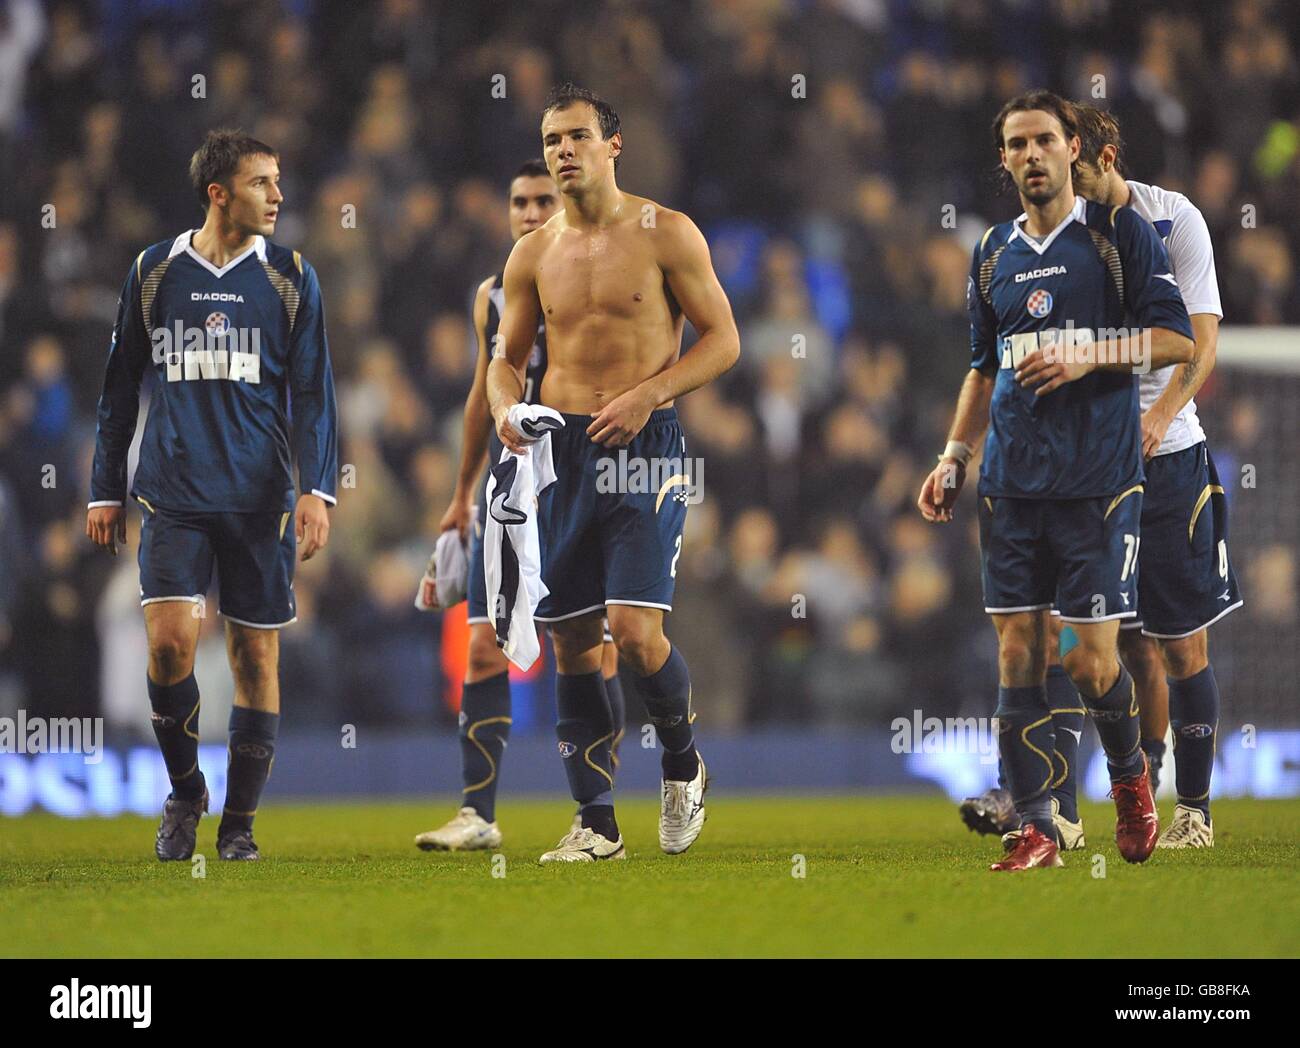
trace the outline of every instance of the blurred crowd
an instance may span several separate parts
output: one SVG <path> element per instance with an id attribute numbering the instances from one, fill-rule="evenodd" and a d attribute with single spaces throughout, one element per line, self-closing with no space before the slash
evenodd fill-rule
<path id="1" fill-rule="evenodd" d="M 998 194 L 990 122 L 1004 99 L 1039 84 L 1110 107 L 1121 118 L 1131 176 L 1187 192 L 1209 220 L 1229 323 L 1299 325 L 1300 5 L 1280 0 L 1127 3 L 1122 0 L 554 0 L 484 4 L 436 0 L 155 0 L 0 0 L 0 675 L 0 703 L 142 723 L 144 649 L 133 541 L 116 559 L 92 551 L 82 532 L 95 409 L 121 282 L 139 250 L 203 222 L 188 182 L 187 160 L 208 127 L 239 126 L 279 149 L 285 200 L 275 240 L 301 250 L 320 273 L 339 398 L 345 478 L 328 551 L 297 574 L 298 624 L 283 631 L 282 682 L 297 721 L 420 724 L 442 715 L 438 620 L 412 610 L 414 589 L 452 490 L 475 349 L 468 314 L 473 285 L 502 266 L 509 249 L 505 189 L 519 163 L 538 154 L 541 102 L 552 83 L 570 78 L 603 94 L 622 114 L 621 186 L 689 213 L 705 231 L 740 325 L 743 358 L 731 375 L 681 400 L 690 454 L 705 458 L 704 501 L 690 510 L 669 634 L 679 638 L 714 726 L 774 721 L 885 723 L 897 712 L 988 714 L 996 655 L 980 598 L 973 498 L 949 528 L 926 526 L 913 507 L 919 483 L 942 446 L 953 399 L 968 362 L 965 292 L 971 245 L 989 224 L 1015 215 L 1015 200 Z M 1211 385 L 1204 398 L 1215 447 L 1237 462 L 1265 441 L 1229 387 Z M 1290 545 L 1273 537 L 1260 579 L 1296 577 Z M 1295 584 L 1259 610 L 1269 627 L 1296 620 Z M 220 670 L 220 620 L 208 615 L 200 658 Z"/>

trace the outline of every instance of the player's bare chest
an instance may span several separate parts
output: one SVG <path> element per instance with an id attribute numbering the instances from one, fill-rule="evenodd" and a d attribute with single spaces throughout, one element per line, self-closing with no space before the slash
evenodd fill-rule
<path id="1" fill-rule="evenodd" d="M 540 260 L 537 272 L 537 286 L 545 322 L 556 324 L 595 314 L 618 317 L 635 318 L 646 311 L 663 305 L 662 276 L 647 235 L 627 230 L 562 238 Z"/>

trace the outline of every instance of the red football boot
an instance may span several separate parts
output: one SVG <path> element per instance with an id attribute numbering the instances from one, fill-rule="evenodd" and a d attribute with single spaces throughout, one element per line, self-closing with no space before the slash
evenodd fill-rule
<path id="1" fill-rule="evenodd" d="M 1115 802 L 1117 813 L 1116 840 L 1119 851 L 1125 860 L 1131 863 L 1141 863 L 1150 857 L 1156 845 L 1159 829 L 1157 812 L 1151 788 L 1149 768 L 1144 754 L 1141 774 L 1113 781 L 1110 793 Z"/>
<path id="2" fill-rule="evenodd" d="M 1004 859 L 990 867 L 991 871 L 1013 871 L 1024 870 L 1036 867 L 1062 867 L 1064 864 L 1060 857 L 1056 841 L 1046 835 L 1032 824 L 1027 824 L 1018 834 L 1011 849 Z"/>

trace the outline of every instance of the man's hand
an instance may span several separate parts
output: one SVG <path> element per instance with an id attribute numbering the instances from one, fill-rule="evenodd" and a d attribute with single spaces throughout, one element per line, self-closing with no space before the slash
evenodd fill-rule
<path id="1" fill-rule="evenodd" d="M 455 528 L 463 539 L 467 541 L 473 508 L 471 499 L 457 491 L 453 496 L 452 502 L 444 514 L 439 525 L 439 533 Z"/>
<path id="2" fill-rule="evenodd" d="M 509 409 L 515 405 L 511 404 L 503 407 L 494 413 L 494 422 L 497 435 L 504 447 L 515 454 L 524 454 L 528 443 L 508 421 Z"/>
<path id="3" fill-rule="evenodd" d="M 1148 460 L 1154 457 L 1163 441 L 1168 428 L 1172 421 L 1172 416 L 1167 415 L 1157 404 L 1142 414 L 1141 421 L 1143 458 Z"/>
<path id="4" fill-rule="evenodd" d="M 1095 364 L 1057 359 L 1064 355 L 1061 347 L 1054 345 L 1046 355 L 1041 347 L 1026 355 L 1015 373 L 1015 379 L 1025 388 L 1035 388 L 1035 396 L 1042 396 L 1053 391 L 1063 385 L 1083 377 L 1095 368 Z"/>
<path id="5" fill-rule="evenodd" d="M 633 388 L 617 397 L 598 412 L 593 414 L 593 421 L 586 431 L 594 442 L 609 447 L 626 446 L 640 432 L 652 412 L 658 405 L 650 402 L 638 388 Z"/>
<path id="6" fill-rule="evenodd" d="M 297 541 L 302 547 L 301 560 L 305 562 L 327 544 L 330 525 L 326 502 L 318 496 L 304 493 L 299 499 L 295 513 L 295 533 Z"/>
<path id="7" fill-rule="evenodd" d="M 926 521 L 944 523 L 952 521 L 954 506 L 965 479 L 966 467 L 955 459 L 945 457 L 925 479 L 918 500 L 918 507 Z"/>
<path id="8" fill-rule="evenodd" d="M 120 506 L 100 506 L 89 509 L 87 514 L 86 535 L 98 546 L 107 550 L 113 555 L 117 555 L 117 543 L 126 544 L 126 517 L 124 508 Z"/>

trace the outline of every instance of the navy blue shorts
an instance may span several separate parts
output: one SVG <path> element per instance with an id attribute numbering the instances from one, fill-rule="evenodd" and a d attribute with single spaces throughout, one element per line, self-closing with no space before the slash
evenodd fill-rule
<path id="1" fill-rule="evenodd" d="M 685 441 L 675 407 L 654 410 L 641 432 L 624 448 L 608 448 L 592 442 L 586 431 L 593 419 L 587 415 L 565 415 L 565 427 L 551 434 L 556 481 L 540 494 L 538 508 L 542 578 L 550 593 L 538 606 L 536 619 L 547 622 L 570 618 L 614 604 L 645 606 L 670 611 L 693 471 L 687 461 Z"/>
<path id="2" fill-rule="evenodd" d="M 1139 521 L 1143 498 L 1142 484 L 1111 497 L 1059 500 L 980 497 L 979 519 L 985 611 L 993 614 L 1048 609 L 1056 602 L 1064 621 L 1095 622 L 1135 617 L 1138 599 Z"/>
<path id="3" fill-rule="evenodd" d="M 1243 604 L 1227 549 L 1227 509 L 1222 485 L 1205 441 L 1184 450 L 1154 458 L 1146 463 L 1146 489 L 1142 505 L 1138 618 L 1124 627 L 1140 627 L 1146 635 L 1163 639 L 1178 639 L 1198 632 Z"/>
<path id="4" fill-rule="evenodd" d="M 277 628 L 295 621 L 296 613 L 292 582 L 297 541 L 290 511 L 251 513 L 201 513 L 169 510 L 143 504 L 143 525 L 138 557 L 142 604 L 179 600 L 202 601 L 209 587 L 215 562 L 218 580 L 220 613 L 232 622 L 259 628 Z"/>

